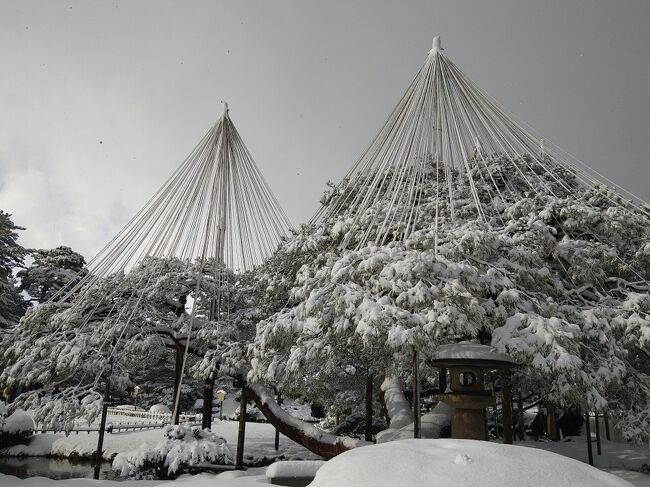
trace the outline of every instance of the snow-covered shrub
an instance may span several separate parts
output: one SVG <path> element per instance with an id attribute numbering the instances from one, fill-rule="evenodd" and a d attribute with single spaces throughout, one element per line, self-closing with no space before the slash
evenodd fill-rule
<path id="1" fill-rule="evenodd" d="M 168 406 L 167 406 L 163 404 L 155 404 L 149 408 L 149 412 L 153 413 L 166 414 L 171 414 L 171 411 Z"/>
<path id="2" fill-rule="evenodd" d="M 33 435 L 35 426 L 33 419 L 22 409 L 18 409 L 12 414 L 7 416 L 8 410 L 4 402 L 0 401 L 0 449 L 14 444 L 25 443 Z"/>
<path id="3" fill-rule="evenodd" d="M 181 473 L 185 467 L 207 463 L 230 464 L 233 458 L 225 439 L 215 433 L 185 424 L 179 425 L 167 425 L 163 431 L 164 438 L 152 448 L 145 444 L 136 449 L 126 453 L 118 453 L 113 462 L 113 469 L 123 476 L 133 476 L 137 474 L 145 474 L 149 471 L 156 471 L 158 478 L 173 478 Z"/>

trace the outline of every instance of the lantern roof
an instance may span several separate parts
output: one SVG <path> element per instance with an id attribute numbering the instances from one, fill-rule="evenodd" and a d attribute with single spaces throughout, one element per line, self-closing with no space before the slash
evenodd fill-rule
<path id="1" fill-rule="evenodd" d="M 434 365 L 447 367 L 463 365 L 469 365 L 490 368 L 510 368 L 517 365 L 514 359 L 508 355 L 499 351 L 493 346 L 472 342 L 465 341 L 458 343 L 443 345 L 438 348 L 431 363 Z"/>

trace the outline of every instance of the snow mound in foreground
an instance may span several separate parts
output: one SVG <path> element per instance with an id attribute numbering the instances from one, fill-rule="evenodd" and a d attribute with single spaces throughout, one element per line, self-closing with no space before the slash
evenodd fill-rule
<path id="1" fill-rule="evenodd" d="M 500 487 L 506 486 L 529 487 L 551 486 L 556 487 L 631 487 L 630 483 L 581 462 L 550 452 L 530 448 L 471 440 L 441 439 L 410 439 L 357 448 L 346 452 L 327 462 L 318 472 L 310 487 L 395 487 L 399 486 Z"/>

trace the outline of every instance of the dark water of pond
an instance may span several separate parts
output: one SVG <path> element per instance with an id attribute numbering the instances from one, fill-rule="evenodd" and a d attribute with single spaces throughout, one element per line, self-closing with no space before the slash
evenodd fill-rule
<path id="1" fill-rule="evenodd" d="M 15 476 L 20 478 L 35 477 L 45 477 L 60 480 L 78 478 L 93 478 L 94 466 L 90 460 L 77 460 L 73 461 L 63 458 L 39 457 L 12 457 L 0 456 L 0 473 Z M 109 480 L 123 480 L 111 468 L 111 462 L 103 462 L 100 469 L 100 479 Z"/>

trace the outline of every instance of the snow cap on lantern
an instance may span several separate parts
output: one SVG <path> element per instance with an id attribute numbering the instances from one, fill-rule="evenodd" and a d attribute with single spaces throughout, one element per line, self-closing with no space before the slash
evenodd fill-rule
<path id="1" fill-rule="evenodd" d="M 444 367 L 453 367 L 457 365 L 464 364 L 493 369 L 496 368 L 509 368 L 515 366 L 516 362 L 508 355 L 498 351 L 495 347 L 473 342 L 465 341 L 457 343 L 444 345 L 439 346 L 434 356 L 433 361 L 436 365 Z"/>

